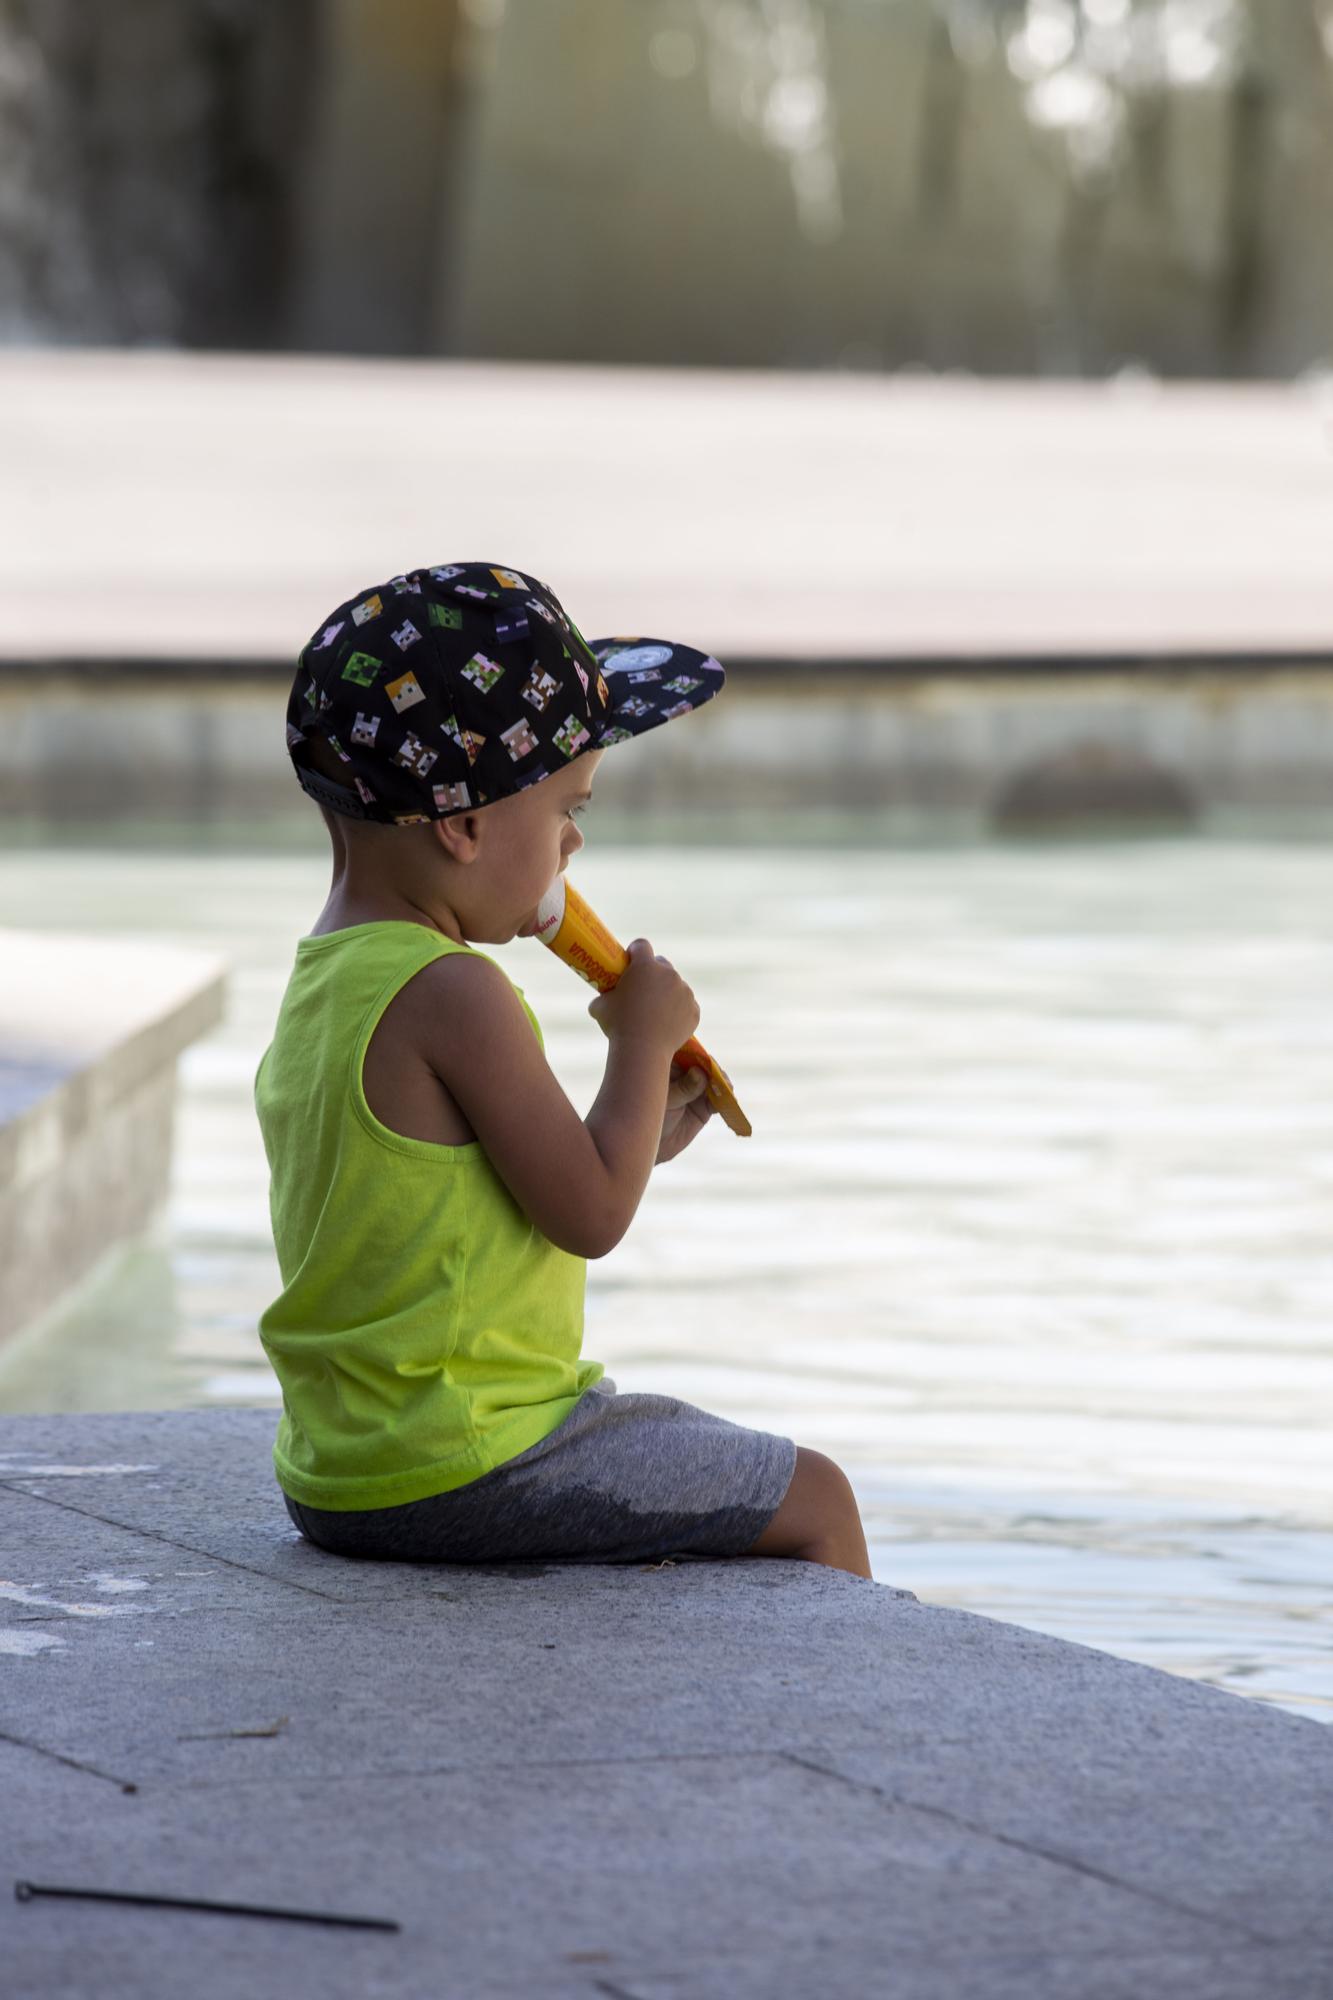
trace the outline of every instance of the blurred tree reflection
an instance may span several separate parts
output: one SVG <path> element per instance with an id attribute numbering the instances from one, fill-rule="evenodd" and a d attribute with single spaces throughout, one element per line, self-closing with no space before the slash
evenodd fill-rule
<path id="1" fill-rule="evenodd" d="M 283 0 L 98 0 L 0 0 L 0 324 L 7 336 L 622 361 L 1100 374 L 1135 363 L 1169 374 L 1287 374 L 1327 362 L 1333 347 L 1333 236 L 1323 219 L 1333 178 L 1333 0 L 636 0 Z"/>
<path id="2" fill-rule="evenodd" d="M 6 336 L 99 341 L 248 344 L 268 338 L 288 247 L 286 194 L 306 109 L 308 82 L 303 53 L 318 0 L 285 0 L 280 8 L 243 0 L 0 0 L 0 326 Z"/>

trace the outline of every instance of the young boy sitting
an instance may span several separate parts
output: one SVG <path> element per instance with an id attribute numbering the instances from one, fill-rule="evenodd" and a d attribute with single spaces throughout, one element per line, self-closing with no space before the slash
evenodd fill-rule
<path id="1" fill-rule="evenodd" d="M 789 1556 L 871 1575 L 855 1497 L 843 1472 L 824 1455 L 662 1395 L 619 1393 L 599 1364 L 581 1358 L 586 1259 L 606 1256 L 628 1231 L 653 1167 L 694 1140 L 710 1115 L 700 1072 L 673 1073 L 672 1057 L 701 1018 L 691 987 L 640 937 L 619 984 L 588 1007 L 609 1041 L 604 1082 L 583 1120 L 547 1064 L 538 1019 L 497 961 L 472 946 L 532 934 L 542 894 L 584 842 L 575 822 L 606 748 L 692 711 L 724 685 L 718 662 L 688 647 L 639 638 L 586 642 L 546 586 L 511 569 L 470 562 L 412 571 L 340 605 L 302 652 L 288 707 L 287 744 L 300 785 L 320 804 L 335 848 L 332 890 L 309 934 L 301 937 L 272 1038 L 255 1075 L 255 1102 L 271 1172 L 270 1207 L 283 1290 L 260 1319 L 260 1335 L 284 1394 L 273 1463 L 291 1518 L 312 1543 L 336 1554 L 426 1562 Z"/>

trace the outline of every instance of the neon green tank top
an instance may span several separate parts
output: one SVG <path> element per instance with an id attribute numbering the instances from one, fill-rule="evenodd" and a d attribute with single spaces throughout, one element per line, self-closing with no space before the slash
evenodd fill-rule
<path id="1" fill-rule="evenodd" d="M 295 1501 L 342 1512 L 400 1504 L 469 1483 L 550 1434 L 604 1370 L 580 1359 L 587 1260 L 563 1251 L 532 1226 L 477 1141 L 451 1147 L 399 1135 L 375 1119 L 363 1092 L 362 1065 L 374 1029 L 388 1004 L 413 975 L 441 955 L 470 948 L 412 921 L 385 920 L 300 939 L 271 1042 L 254 1075 L 254 1102 L 270 1167 L 270 1213 L 283 1290 L 260 1318 L 259 1333 L 284 1395 L 273 1458 L 279 1484 Z M 543 1048 L 541 1028 L 520 989 L 515 988 Z"/>

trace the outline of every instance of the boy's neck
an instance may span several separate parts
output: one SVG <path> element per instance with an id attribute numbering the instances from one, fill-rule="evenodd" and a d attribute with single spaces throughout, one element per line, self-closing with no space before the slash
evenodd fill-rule
<path id="1" fill-rule="evenodd" d="M 428 912 L 402 900 L 354 898 L 340 894 L 336 886 L 308 935 L 320 935 L 366 923 L 390 921 L 408 921 L 436 930 L 459 943 L 464 942 L 459 934 L 434 918 Z"/>
<path id="2" fill-rule="evenodd" d="M 398 920 L 420 923 L 462 944 L 461 930 L 452 912 L 430 910 L 413 902 L 405 891 L 363 880 L 363 866 L 353 854 L 341 818 L 322 805 L 320 810 L 330 837 L 332 849 L 332 880 L 326 904 L 309 935 L 317 935 L 363 923 Z"/>

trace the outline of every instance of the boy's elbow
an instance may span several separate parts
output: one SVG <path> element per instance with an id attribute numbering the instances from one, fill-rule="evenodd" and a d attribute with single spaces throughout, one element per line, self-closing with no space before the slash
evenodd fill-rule
<path id="1" fill-rule="evenodd" d="M 577 1253 L 590 1260 L 598 1260 L 606 1256 L 620 1243 L 628 1228 L 628 1220 L 619 1213 L 603 1209 L 586 1219 L 578 1233 L 583 1245 Z"/>
<path id="2" fill-rule="evenodd" d="M 596 1261 L 608 1255 L 620 1242 L 625 1232 L 624 1228 L 618 1227 L 613 1229 L 600 1228 L 589 1234 L 584 1240 L 584 1246 L 576 1253 L 591 1261 Z"/>
<path id="3" fill-rule="evenodd" d="M 624 1227 L 611 1225 L 605 1217 L 564 1216 L 547 1216 L 544 1221 L 531 1217 L 540 1233 L 558 1248 L 567 1254 L 593 1261 L 604 1257 L 618 1244 L 625 1232 Z"/>

